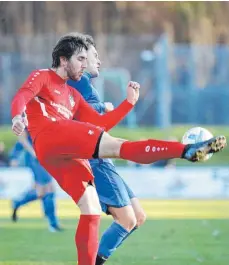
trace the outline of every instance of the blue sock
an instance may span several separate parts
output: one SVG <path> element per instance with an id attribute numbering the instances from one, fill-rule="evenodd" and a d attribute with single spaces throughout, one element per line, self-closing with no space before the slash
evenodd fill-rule
<path id="1" fill-rule="evenodd" d="M 107 258 L 116 250 L 117 246 L 119 246 L 122 241 L 129 233 L 126 229 L 117 223 L 115 222 L 113 222 L 110 227 L 106 230 L 102 236 L 99 247 L 98 254 L 101 257 Z"/>
<path id="2" fill-rule="evenodd" d="M 124 241 L 138 228 L 136 227 L 134 227 L 122 240 L 116 248 L 118 248 L 123 242 Z"/>
<path id="3" fill-rule="evenodd" d="M 47 217 L 49 224 L 54 227 L 58 226 L 58 223 L 55 211 L 55 204 L 54 200 L 55 194 L 53 193 L 47 193 L 42 199 L 44 212 L 46 217 Z"/>
<path id="4" fill-rule="evenodd" d="M 13 207 L 14 209 L 33 201 L 37 199 L 38 199 L 38 197 L 35 189 L 31 189 L 33 190 L 30 190 L 23 194 L 22 195 L 20 198 L 20 199 L 14 201 L 13 203 Z"/>

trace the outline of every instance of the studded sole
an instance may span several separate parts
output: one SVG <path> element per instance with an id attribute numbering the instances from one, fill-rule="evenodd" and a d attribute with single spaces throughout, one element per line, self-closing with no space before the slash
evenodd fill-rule
<path id="1" fill-rule="evenodd" d="M 194 161 L 204 161 L 206 157 L 207 154 L 219 152 L 221 150 L 226 147 L 227 143 L 226 142 L 226 137 L 224 136 L 218 136 L 209 140 L 207 144 L 206 145 L 201 147 L 200 149 L 196 151 L 196 155 L 194 157 Z"/>

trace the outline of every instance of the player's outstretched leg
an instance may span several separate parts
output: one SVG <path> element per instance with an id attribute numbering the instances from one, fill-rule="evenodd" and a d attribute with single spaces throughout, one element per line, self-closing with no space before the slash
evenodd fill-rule
<path id="1" fill-rule="evenodd" d="M 85 191 L 83 195 L 77 204 L 79 206 L 81 213 L 75 237 L 75 241 L 78 253 L 78 265 L 95 265 L 98 248 L 99 236 L 99 231 L 100 219 L 101 209 L 96 191 L 93 186 L 88 186 Z"/>
<path id="2" fill-rule="evenodd" d="M 99 150 L 99 157 L 102 158 L 120 158 L 138 163 L 145 164 L 149 164 L 161 160 L 177 158 L 181 158 L 190 161 L 194 162 L 198 161 L 203 160 L 206 155 L 209 154 L 218 152 L 223 149 L 226 145 L 226 136 L 218 136 L 210 139 L 210 140 L 194 144 L 186 145 L 179 142 L 165 141 L 152 139 L 137 141 L 127 141 L 122 139 L 118 139 L 113 137 L 106 133 L 104 133 L 101 139 Z"/>
<path id="3" fill-rule="evenodd" d="M 38 199 L 38 195 L 37 194 L 36 189 L 32 189 L 32 190 L 27 191 L 23 194 L 22 195 L 19 199 L 15 200 L 13 200 L 12 205 L 13 210 L 11 218 L 13 222 L 15 222 L 19 219 L 18 218 L 17 212 L 20 207 L 29 203 L 33 201 Z"/>

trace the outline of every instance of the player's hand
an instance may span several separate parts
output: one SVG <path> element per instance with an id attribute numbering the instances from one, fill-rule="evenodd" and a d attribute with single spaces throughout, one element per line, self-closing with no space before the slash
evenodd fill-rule
<path id="1" fill-rule="evenodd" d="M 114 110 L 114 107 L 112 103 L 110 102 L 104 102 L 105 108 L 105 112 L 109 112 Z"/>
<path id="2" fill-rule="evenodd" d="M 20 136 L 23 132 L 25 128 L 28 124 L 27 119 L 22 117 L 21 115 L 16 115 L 12 120 L 13 126 L 12 124 L 12 129 L 14 133 L 18 136 Z"/>
<path id="3" fill-rule="evenodd" d="M 127 89 L 127 101 L 133 105 L 135 105 L 138 100 L 139 96 L 139 94 L 140 84 L 136 82 L 132 81 L 131 80 L 128 84 Z"/>

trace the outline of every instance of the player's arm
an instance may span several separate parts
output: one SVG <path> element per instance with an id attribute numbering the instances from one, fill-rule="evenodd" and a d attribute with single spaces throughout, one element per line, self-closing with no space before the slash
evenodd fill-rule
<path id="1" fill-rule="evenodd" d="M 106 111 L 105 104 L 106 103 L 100 102 L 96 102 L 96 97 L 92 95 L 91 96 L 86 99 L 85 99 L 97 112 L 102 113 L 100 112 L 104 112 Z"/>
<path id="2" fill-rule="evenodd" d="M 36 156 L 35 152 L 31 144 L 28 140 L 27 133 L 25 130 L 19 137 L 18 135 L 18 140 L 22 145 L 26 151 L 28 151 L 33 157 L 37 157 Z"/>
<path id="3" fill-rule="evenodd" d="M 139 90 L 140 86 L 138 83 L 134 82 L 129 82 L 128 86 L 127 87 L 127 99 L 122 102 L 117 108 L 103 115 L 99 115 L 82 97 L 80 97 L 79 106 L 74 117 L 78 120 L 91 123 L 98 126 L 102 127 L 107 131 L 109 130 L 119 123 L 129 112 L 133 107 L 137 101 L 139 96 Z"/>
<path id="4" fill-rule="evenodd" d="M 11 108 L 11 112 L 13 125 L 12 128 L 14 132 L 16 135 L 20 135 L 23 131 L 25 129 L 26 123 L 22 116 L 22 114 L 26 107 L 26 104 L 32 100 L 40 91 L 43 86 L 44 82 L 44 72 L 34 71 L 33 71 L 25 82 L 22 86 L 17 92 L 12 101 Z"/>
<path id="5" fill-rule="evenodd" d="M 92 103 L 88 101 L 87 101 L 93 108 L 94 109 L 98 112 L 101 113 L 101 112 L 105 112 L 105 107 L 104 103 L 100 102 L 96 103 Z"/>
<path id="6" fill-rule="evenodd" d="M 100 113 L 104 113 L 109 112 L 114 110 L 114 107 L 112 103 L 110 102 L 104 102 L 98 101 L 97 97 L 96 96 L 92 94 L 90 97 L 84 99 L 96 110 L 96 111 Z"/>

